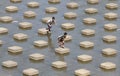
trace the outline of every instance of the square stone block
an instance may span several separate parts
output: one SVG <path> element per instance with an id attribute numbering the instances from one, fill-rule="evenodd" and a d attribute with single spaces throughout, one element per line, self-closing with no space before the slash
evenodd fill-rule
<path id="1" fill-rule="evenodd" d="M 117 52 L 118 51 L 112 48 L 106 48 L 102 50 L 102 53 L 109 56 L 111 55 L 115 55 Z"/>
<path id="2" fill-rule="evenodd" d="M 71 41 L 72 40 L 72 36 L 71 35 L 67 35 L 65 39 L 66 43 L 67 41 Z"/>
<path id="3" fill-rule="evenodd" d="M 83 23 L 91 25 L 92 24 L 94 24 L 98 21 L 96 19 L 92 18 L 84 18 L 83 21 Z"/>
<path id="4" fill-rule="evenodd" d="M 113 42 L 117 41 L 117 37 L 112 35 L 107 35 L 103 37 L 103 41 L 110 43 Z"/>
<path id="5" fill-rule="evenodd" d="M 20 22 L 19 25 L 20 28 L 25 29 L 32 28 L 32 23 L 28 22 Z"/>
<path id="6" fill-rule="evenodd" d="M 75 27 L 75 25 L 71 23 L 64 23 L 60 26 L 63 28 L 67 30 L 72 29 L 76 28 Z"/>
<path id="7" fill-rule="evenodd" d="M 34 45 L 38 47 L 43 47 L 48 46 L 48 42 L 47 42 L 43 40 L 37 40 L 39 41 L 34 41 Z"/>
<path id="8" fill-rule="evenodd" d="M 41 54 L 37 53 L 35 53 L 30 55 L 29 54 L 29 58 L 33 60 L 37 60 L 35 61 L 39 60 L 43 60 L 45 56 Z"/>
<path id="9" fill-rule="evenodd" d="M 19 40 L 24 40 L 28 39 L 28 36 L 26 34 L 20 33 L 15 34 L 13 35 L 14 39 Z"/>
<path id="10" fill-rule="evenodd" d="M 82 41 L 84 42 L 80 42 L 80 47 L 86 48 L 90 48 L 94 47 L 94 43 L 89 41 Z"/>
<path id="11" fill-rule="evenodd" d="M 45 28 L 40 28 L 42 29 L 38 29 L 38 33 L 42 35 L 46 35 L 48 30 Z"/>
<path id="12" fill-rule="evenodd" d="M 52 63 L 52 66 L 59 69 L 67 67 L 67 63 L 62 61 L 56 61 Z"/>
<path id="13" fill-rule="evenodd" d="M 39 74 L 39 71 L 33 68 L 30 68 L 23 70 L 23 74 L 29 76 L 34 76 Z"/>
<path id="14" fill-rule="evenodd" d="M 108 23 L 110 24 L 105 24 L 104 26 L 104 30 L 105 29 L 110 31 L 115 30 L 117 29 L 117 25 L 112 23 Z"/>
<path id="15" fill-rule="evenodd" d="M 116 64 L 115 64 L 111 62 L 103 62 L 105 63 L 101 63 L 100 66 L 102 68 L 108 70 L 115 69 L 116 68 Z"/>
<path id="16" fill-rule="evenodd" d="M 13 20 L 13 18 L 9 16 L 2 16 L 4 17 L 0 17 L 0 22 L 6 23 L 14 21 Z"/>
<path id="17" fill-rule="evenodd" d="M 50 17 L 44 17 L 46 18 L 42 18 L 42 22 L 44 23 L 48 23 L 46 22 L 52 18 Z"/>
<path id="18" fill-rule="evenodd" d="M 87 36 L 94 35 L 95 34 L 95 30 L 89 29 L 85 29 L 81 31 L 82 34 Z"/>
<path id="19" fill-rule="evenodd" d="M 83 54 L 84 55 L 80 55 L 77 57 L 79 61 L 88 62 L 86 61 L 91 61 L 92 60 L 92 56 Z"/>
<path id="20" fill-rule="evenodd" d="M 55 49 L 55 52 L 59 54 L 66 54 L 70 52 L 70 49 L 68 48 L 63 48 L 59 47 Z"/>
<path id="21" fill-rule="evenodd" d="M 90 76 L 90 71 L 85 69 L 77 69 L 79 70 L 75 70 L 75 75 L 80 76 Z"/>
<path id="22" fill-rule="evenodd" d="M 0 40 L 0 46 L 4 43 L 2 42 L 4 41 Z"/>
<path id="23" fill-rule="evenodd" d="M 0 34 L 3 34 L 8 32 L 8 29 L 3 27 L 0 27 Z"/>
<path id="24" fill-rule="evenodd" d="M 17 62 L 10 60 L 2 62 L 2 66 L 6 67 L 7 68 L 12 68 L 17 66 Z"/>
<path id="25" fill-rule="evenodd" d="M 13 53 L 19 53 L 23 51 L 23 48 L 19 46 L 10 46 L 12 47 L 8 47 L 8 52 Z"/>

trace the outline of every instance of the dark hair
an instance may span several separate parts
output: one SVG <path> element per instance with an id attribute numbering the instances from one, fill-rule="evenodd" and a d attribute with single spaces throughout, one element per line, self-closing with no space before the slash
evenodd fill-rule
<path id="1" fill-rule="evenodd" d="M 52 17 L 52 19 L 55 19 L 55 17 Z"/>
<path id="2" fill-rule="evenodd" d="M 67 35 L 67 32 L 64 32 L 64 35 Z"/>

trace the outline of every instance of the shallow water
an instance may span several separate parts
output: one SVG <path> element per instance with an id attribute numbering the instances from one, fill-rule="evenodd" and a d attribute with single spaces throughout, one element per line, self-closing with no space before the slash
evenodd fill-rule
<path id="1" fill-rule="evenodd" d="M 34 1 L 32 0 L 24 0 L 20 3 L 12 3 L 8 0 L 0 0 L 0 17 L 3 16 L 12 16 L 15 22 L 11 23 L 0 23 L 0 26 L 5 27 L 9 29 L 9 33 L 4 35 L 0 35 L 0 40 L 4 40 L 4 44 L 0 47 L 0 64 L 4 61 L 8 60 L 12 60 L 18 62 L 18 67 L 13 69 L 7 69 L 1 66 L 0 67 L 0 76 L 22 76 L 22 71 L 25 69 L 30 68 L 34 68 L 38 69 L 40 73 L 39 76 L 74 76 L 74 71 L 78 69 L 85 68 L 91 71 L 91 76 L 120 76 L 120 60 L 119 62 L 120 55 L 119 48 L 120 50 L 119 44 L 120 46 L 120 30 L 116 31 L 110 32 L 104 30 L 103 26 L 107 23 L 114 23 L 118 25 L 118 28 L 120 28 L 120 17 L 116 20 L 111 21 L 104 19 L 104 14 L 108 12 L 114 12 L 118 14 L 119 16 L 120 8 L 119 8 L 115 10 L 109 10 L 105 8 L 105 4 L 112 2 L 115 3 L 120 4 L 120 0 L 100 0 L 99 4 L 94 5 L 88 4 L 87 4 L 86 0 L 61 0 L 61 3 L 57 4 L 49 4 L 47 0 L 33 0 L 40 3 L 40 7 L 35 9 L 27 7 L 26 4 L 31 1 Z M 65 30 L 61 29 L 61 24 L 66 22 L 70 22 L 75 24 L 76 28 L 67 32 L 73 37 L 72 41 L 65 43 L 66 47 L 70 48 L 70 53 L 66 55 L 60 55 L 56 54 L 54 49 L 58 47 L 57 40 L 57 36 L 62 34 Z M 41 19 L 50 16 L 55 16 L 56 18 L 57 25 L 55 25 L 52 29 L 52 33 L 51 37 L 38 35 L 37 32 L 38 28 L 47 27 L 43 22 L 42 24 Z M 105 61 L 110 61 L 116 64 L 117 66 L 118 67 L 114 70 L 110 71 L 105 71 L 99 68 L 99 65 L 104 62 L 107 62 Z M 7 47 L 17 45 L 23 47 L 24 50 L 23 50 L 22 54 L 16 55 L 8 54 Z M 109 57 L 104 56 L 101 54 L 101 50 L 109 47 L 113 48 L 117 50 L 118 50 L 117 56 Z M 67 62 L 68 67 L 66 69 L 58 70 L 51 67 L 51 63 L 58 60 L 59 60 Z M 40 62 L 34 62 L 29 60 L 29 55 L 33 53 L 40 53 L 44 55 L 45 55 L 45 60 L 44 60 Z M 95 43 L 95 45 L 93 49 L 86 50 L 79 47 L 79 42 L 84 41 L 87 40 L 91 41 Z M 86 54 L 90 55 L 94 58 L 91 62 L 87 63 L 82 63 L 78 61 L 77 60 L 77 56 L 82 54 Z M 26 41 L 22 42 L 18 42 L 13 39 L 13 34 L 15 34 L 16 33 L 24 33 L 28 35 L 29 39 Z M 40 49 L 33 46 L 33 41 L 35 41 L 36 40 L 45 40 L 49 42 L 49 46 L 45 48 Z M 88 28 L 96 30 L 96 32 L 95 36 L 89 37 L 82 36 L 80 33 L 80 30 Z M 102 41 L 102 37 L 106 35 L 113 35 L 117 36 L 117 42 L 115 43 L 109 44 Z M 33 25 L 32 29 L 28 30 L 23 30 L 18 27 L 18 23 L 23 21 L 27 21 L 33 23 Z M 96 25 L 93 25 L 89 26 L 82 23 L 82 19 L 88 17 L 92 17 L 97 19 L 97 21 Z M 23 13 L 29 10 L 33 11 L 37 13 L 37 17 L 33 19 L 27 19 L 23 17 Z M 72 11 L 70 12 L 76 12 L 78 16 L 76 19 L 69 20 L 65 19 L 64 18 L 64 13 L 68 12 Z M 19 11 L 16 13 L 9 13 L 5 11 L 5 7 L 9 6 L 10 5 L 14 5 L 18 7 Z M 58 8 L 58 13 L 54 14 L 51 14 L 45 13 L 45 8 L 49 6 L 53 6 Z M 80 7 L 77 9 L 72 10 L 65 7 L 68 2 L 73 2 L 71 1 L 79 3 Z M 89 14 L 84 13 L 84 9 L 90 7 L 94 7 L 98 9 L 98 13 L 96 14 L 89 15 Z"/>

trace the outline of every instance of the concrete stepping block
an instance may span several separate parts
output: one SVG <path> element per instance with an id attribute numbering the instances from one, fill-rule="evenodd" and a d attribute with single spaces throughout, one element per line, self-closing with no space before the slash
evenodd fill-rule
<path id="1" fill-rule="evenodd" d="M 84 42 L 80 42 L 80 47 L 86 48 L 90 48 L 94 47 L 94 43 L 89 41 L 82 41 Z"/>
<path id="2" fill-rule="evenodd" d="M 82 34 L 88 36 L 94 35 L 95 34 L 95 30 L 89 29 L 85 29 L 81 31 Z"/>
<path id="3" fill-rule="evenodd" d="M 113 42 L 117 41 L 117 37 L 112 35 L 107 35 L 103 37 L 103 41 L 110 43 Z"/>
<path id="4" fill-rule="evenodd" d="M 16 3 L 22 2 L 22 0 L 10 0 L 11 2 Z"/>
<path id="5" fill-rule="evenodd" d="M 27 6 L 31 8 L 35 8 L 39 7 L 40 3 L 39 5 L 39 2 L 35 2 L 34 1 L 27 3 Z"/>
<path id="6" fill-rule="evenodd" d="M 97 13 L 99 11 L 95 8 L 86 8 L 85 11 L 86 13 L 91 14 Z"/>
<path id="7" fill-rule="evenodd" d="M 24 17 L 28 18 L 32 18 L 36 17 L 36 13 L 32 11 L 28 11 L 24 12 Z"/>
<path id="8" fill-rule="evenodd" d="M 80 76 L 90 76 L 90 71 L 85 69 L 77 69 L 79 70 L 75 70 L 75 75 Z"/>
<path id="9" fill-rule="evenodd" d="M 10 60 L 2 62 L 2 66 L 6 67 L 7 68 L 12 68 L 17 66 L 18 65 L 17 62 Z"/>
<path id="10" fill-rule="evenodd" d="M 36 40 L 38 41 L 34 41 L 34 45 L 38 47 L 43 47 L 48 46 L 48 42 L 43 40 Z"/>
<path id="11" fill-rule="evenodd" d="M 3 34 L 8 33 L 8 29 L 3 27 L 0 27 L 0 34 Z"/>
<path id="12" fill-rule="evenodd" d="M 68 2 L 66 6 L 68 7 L 66 8 L 75 9 L 79 7 L 78 3 L 74 2 L 70 2 L 69 4 Z"/>
<path id="13" fill-rule="evenodd" d="M 18 11 L 18 7 L 14 6 L 8 6 L 4 9 L 6 9 L 6 11 L 11 12 L 17 12 Z"/>
<path id="14" fill-rule="evenodd" d="M 49 3 L 55 3 L 53 4 L 60 3 L 60 0 L 48 0 Z"/>
<path id="15" fill-rule="evenodd" d="M 92 60 L 92 56 L 84 54 L 82 55 L 80 55 L 77 57 L 79 61 L 86 62 L 91 61 Z"/>
<path id="16" fill-rule="evenodd" d="M 55 48 L 55 52 L 62 55 L 63 54 L 68 54 L 70 51 L 70 49 L 65 47 L 66 48 L 57 47 L 59 48 Z"/>
<path id="17" fill-rule="evenodd" d="M 53 7 L 48 7 L 45 9 L 46 13 L 57 13 L 58 9 L 57 11 L 57 8 Z"/>
<path id="18" fill-rule="evenodd" d="M 13 53 L 21 53 L 23 50 L 23 48 L 19 46 L 10 46 L 12 47 L 8 47 L 8 52 Z"/>
<path id="19" fill-rule="evenodd" d="M 116 64 L 115 64 L 111 62 L 103 62 L 105 63 L 101 63 L 100 66 L 102 68 L 106 70 L 111 70 L 116 68 Z"/>
<path id="20" fill-rule="evenodd" d="M 48 23 L 46 22 L 52 18 L 50 17 L 44 17 L 46 18 L 42 18 L 42 22 L 44 23 Z"/>
<path id="21" fill-rule="evenodd" d="M 107 5 L 106 3 L 106 8 L 111 9 L 117 9 L 118 8 L 118 4 L 114 3 L 108 3 Z"/>
<path id="22" fill-rule="evenodd" d="M 117 29 L 117 25 L 112 23 L 109 23 L 104 25 L 104 29 L 111 31 L 116 30 Z"/>
<path id="23" fill-rule="evenodd" d="M 102 53 L 108 56 L 109 56 L 117 54 L 117 50 L 116 50 L 112 48 L 106 48 L 102 50 Z"/>
<path id="24" fill-rule="evenodd" d="M 72 40 L 72 36 L 71 35 L 67 35 L 65 39 L 65 42 L 70 41 Z"/>
<path id="25" fill-rule="evenodd" d="M 93 4 L 98 4 L 99 2 L 99 0 L 87 0 L 88 3 Z"/>
<path id="26" fill-rule="evenodd" d="M 12 22 L 13 20 L 13 18 L 9 16 L 2 16 L 4 17 L 0 17 L 0 21 L 4 23 Z"/>
<path id="27" fill-rule="evenodd" d="M 47 35 L 47 31 L 49 31 L 45 29 L 47 28 L 40 28 L 42 29 L 38 29 L 38 33 L 42 35 Z"/>
<path id="28" fill-rule="evenodd" d="M 63 23 L 61 26 L 62 28 L 68 30 L 76 28 L 75 27 L 75 25 L 71 23 Z"/>
<path id="29" fill-rule="evenodd" d="M 14 39 L 19 40 L 24 40 L 28 39 L 28 36 L 26 34 L 20 33 L 16 33 L 18 34 L 14 34 L 13 37 Z"/>
<path id="30" fill-rule="evenodd" d="M 28 69 L 23 70 L 23 74 L 29 76 L 34 76 L 39 75 L 39 71 L 36 69 L 32 68 L 28 68 Z"/>
<path id="31" fill-rule="evenodd" d="M 95 24 L 96 23 L 96 19 L 94 18 L 84 18 L 83 21 L 83 23 L 88 24 Z"/>
<path id="32" fill-rule="evenodd" d="M 56 62 L 52 62 L 52 66 L 58 69 L 65 68 L 67 67 L 67 63 L 62 61 L 54 61 Z"/>
<path id="33" fill-rule="evenodd" d="M 118 16 L 117 13 L 113 13 L 111 12 L 109 13 L 105 13 L 104 16 L 105 18 L 110 20 L 117 19 Z"/>
<path id="34" fill-rule="evenodd" d="M 34 53 L 34 54 L 29 55 L 29 58 L 36 61 L 42 60 L 46 57 L 43 55 L 38 53 Z"/>
<path id="35" fill-rule="evenodd" d="M 64 13 L 64 17 L 68 19 L 75 19 L 77 16 L 77 14 L 72 12 L 66 12 L 68 13 Z"/>
<path id="36" fill-rule="evenodd" d="M 28 22 L 20 22 L 19 25 L 20 28 L 25 29 L 32 28 L 32 23 Z"/>
<path id="37" fill-rule="evenodd" d="M 3 41 L 1 39 L 0 42 L 0 46 L 3 45 Z"/>

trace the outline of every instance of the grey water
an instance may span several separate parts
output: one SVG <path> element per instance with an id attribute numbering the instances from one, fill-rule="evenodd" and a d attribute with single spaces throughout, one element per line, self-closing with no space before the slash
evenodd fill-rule
<path id="1" fill-rule="evenodd" d="M 0 67 L 0 76 L 23 76 L 22 71 L 25 69 L 29 68 L 33 68 L 38 69 L 40 73 L 39 76 L 74 76 L 74 71 L 78 69 L 84 68 L 89 70 L 91 72 L 91 76 L 120 76 L 120 50 L 119 52 L 120 46 L 119 48 L 120 42 L 120 31 L 114 31 L 110 32 L 104 30 L 103 25 L 109 23 L 113 23 L 118 25 L 118 30 L 120 27 L 120 8 L 113 10 L 106 9 L 105 6 L 108 3 L 115 3 L 120 4 L 120 0 L 99 0 L 99 4 L 92 5 L 87 3 L 87 0 L 63 0 L 58 4 L 52 4 L 48 3 L 48 0 L 34 0 L 35 1 L 40 3 L 40 7 L 38 8 L 31 8 L 27 7 L 27 3 L 33 0 L 24 0 L 20 3 L 13 3 L 9 1 L 11 0 L 0 0 L 0 17 L 5 16 L 9 16 L 13 17 L 14 22 L 12 23 L 0 23 L 0 27 L 4 27 L 8 29 L 9 30 L 8 34 L 0 35 L 0 41 L 1 39 L 4 43 L 0 48 L 0 65 L 2 65 L 2 62 L 7 60 L 11 60 L 15 61 L 19 64 L 16 68 L 10 69 L 5 68 L 1 66 Z M 57 37 L 60 35 L 66 30 L 61 29 L 61 24 L 66 22 L 70 22 L 74 24 L 75 24 L 75 29 L 71 30 L 67 30 L 68 33 L 68 34 L 72 36 L 72 41 L 68 42 L 65 43 L 65 46 L 70 49 L 70 53 L 66 55 L 59 55 L 55 53 L 55 48 L 58 48 Z M 52 28 L 52 32 L 51 36 L 42 36 L 37 33 L 38 28 L 48 27 L 43 22 L 42 24 L 41 19 L 45 17 L 51 17 L 55 15 L 57 24 Z M 105 71 L 100 68 L 99 67 L 101 63 L 105 62 L 108 61 L 115 63 L 117 67 L 115 70 L 109 71 Z M 13 55 L 9 53 L 8 54 L 7 48 L 15 45 L 20 46 L 24 49 L 22 53 L 17 55 Z M 45 60 L 44 60 L 40 62 L 36 62 L 29 60 L 29 55 L 33 53 L 40 53 L 44 55 L 45 55 Z M 67 68 L 65 69 L 59 70 L 52 67 L 51 66 L 52 62 L 56 61 L 58 60 L 67 62 Z M 91 62 L 87 63 L 82 63 L 78 61 L 77 60 L 77 56 L 82 54 L 86 54 L 90 55 L 94 58 Z M 107 57 L 103 55 L 102 55 L 101 51 L 105 48 L 109 48 L 109 47 L 117 50 L 117 55 L 116 55 L 112 57 Z M 17 33 L 24 33 L 28 35 L 28 40 L 23 42 L 18 42 L 13 39 L 13 35 Z M 95 45 L 94 48 L 87 50 L 80 48 L 79 43 L 83 41 L 89 41 L 94 42 Z M 33 46 L 33 42 L 37 40 L 44 40 L 49 42 L 49 43 L 48 47 L 44 48 L 37 48 Z M 115 43 L 109 44 L 102 41 L 102 37 L 106 35 L 113 35 L 117 37 L 117 41 Z M 96 31 L 95 36 L 90 37 L 86 37 L 80 34 L 82 29 L 93 29 Z M 21 29 L 18 27 L 19 22 L 23 22 L 24 21 L 31 22 L 33 25 L 32 29 L 26 30 Z M 110 21 L 105 19 L 104 18 L 104 14 L 109 12 L 114 12 L 118 14 L 118 19 Z M 82 20 L 87 17 L 91 17 L 96 19 L 97 23 L 94 25 L 87 25 L 83 24 Z M 37 16 L 33 19 L 28 19 L 24 18 L 23 13 L 26 11 L 33 11 L 37 13 Z M 5 11 L 5 7 L 9 6 L 12 5 L 19 7 L 19 11 L 16 13 L 10 13 Z M 73 12 L 77 13 L 77 17 L 78 18 L 69 20 L 64 18 L 64 13 L 66 13 L 67 12 Z M 48 6 L 52 6 L 58 8 L 58 12 L 54 14 L 50 14 L 45 12 L 45 8 L 50 7 Z M 92 7 L 98 9 L 98 13 L 94 14 L 86 14 L 83 10 L 90 7 Z M 66 6 L 67 2 L 68 4 L 70 2 L 76 2 L 80 5 L 78 9 L 68 9 Z"/>

